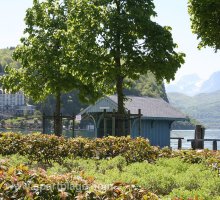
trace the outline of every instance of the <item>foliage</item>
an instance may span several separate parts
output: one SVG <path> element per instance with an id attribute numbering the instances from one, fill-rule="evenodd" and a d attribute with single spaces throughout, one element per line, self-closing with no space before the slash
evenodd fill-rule
<path id="1" fill-rule="evenodd" d="M 214 151 L 206 149 L 204 150 L 197 150 L 199 151 L 193 150 L 187 150 L 173 151 L 168 148 L 164 148 L 160 150 L 160 152 L 159 157 L 163 157 L 168 158 L 166 157 L 172 158 L 177 157 L 181 158 L 184 162 L 187 162 L 192 164 L 196 164 L 201 163 L 209 167 L 214 170 L 220 171 L 220 151 Z"/>
<path id="2" fill-rule="evenodd" d="M 157 194 L 162 199 L 171 199 L 175 200 L 186 199 L 198 199 L 217 200 L 220 193 L 220 179 L 217 173 L 212 171 L 202 164 L 194 164 L 186 162 L 179 158 L 161 158 L 154 163 L 142 162 L 138 162 L 127 164 L 126 159 L 120 156 L 103 160 L 91 159 L 84 159 L 80 158 L 74 159 L 66 158 L 61 166 L 56 163 L 52 163 L 52 167 L 47 167 L 46 171 L 38 168 L 35 164 L 28 165 L 30 173 L 34 173 L 35 177 L 39 177 L 39 182 L 33 185 L 40 187 L 39 185 L 44 186 L 46 184 L 51 184 L 51 179 L 54 186 L 57 183 L 69 184 L 70 182 L 76 186 L 78 182 L 78 180 L 89 185 L 89 189 L 96 186 L 103 186 L 101 187 L 95 187 L 99 190 L 99 194 L 107 194 L 101 189 L 107 187 L 112 188 L 108 192 L 109 195 L 112 189 L 117 187 L 118 191 L 123 191 L 123 187 L 127 188 L 127 195 L 131 193 L 133 189 L 139 192 L 147 191 L 155 198 L 152 193 Z M 16 167 L 20 169 L 22 162 L 27 162 L 27 158 L 17 155 L 17 162 L 14 164 L 15 156 L 11 156 L 0 158 L 0 160 L 4 159 L 4 163 L 7 163 L 7 167 L 12 170 Z M 33 176 L 29 183 L 30 186 L 34 180 Z M 57 191 L 51 191 L 50 195 L 54 195 Z M 65 176 L 66 181 L 62 182 Z M 47 177 L 47 181 L 43 179 Z M 38 194 L 43 196 L 43 193 Z"/>
<path id="3" fill-rule="evenodd" d="M 139 162 L 143 161 L 154 162 L 160 157 L 170 158 L 173 157 L 178 157 L 189 163 L 202 163 L 213 168 L 213 165 L 216 169 L 220 169 L 220 152 L 207 150 L 201 151 L 185 150 L 177 151 L 173 151 L 168 148 L 159 149 L 158 147 L 150 146 L 149 141 L 143 138 L 139 138 L 133 139 L 129 137 L 110 137 L 93 139 L 83 138 L 78 138 L 66 139 L 62 137 L 57 137 L 53 135 L 43 135 L 38 133 L 26 135 L 11 133 L 2 133 L 0 139 L 0 154 L 5 155 L 11 155 L 19 153 L 21 155 L 27 156 L 30 160 L 48 164 L 54 162 L 62 163 L 64 158 L 87 158 L 104 159 L 113 158 L 120 155 L 125 158 L 127 163 Z"/>
<path id="4" fill-rule="evenodd" d="M 60 92 L 67 90 L 70 86 L 70 82 L 74 80 L 74 77 L 63 70 L 65 64 L 65 53 L 63 47 L 63 42 L 59 35 L 65 34 L 66 28 L 66 22 L 64 16 L 64 8 L 57 5 L 52 1 L 40 4 L 38 1 L 34 1 L 33 7 L 28 9 L 25 20 L 26 24 L 26 28 L 24 32 L 27 36 L 21 39 L 22 45 L 16 48 L 13 54 L 14 59 L 20 62 L 21 66 L 18 71 L 13 68 L 8 69 L 9 75 L 2 80 L 5 84 L 4 86 L 10 90 L 24 90 L 26 95 L 31 96 L 33 99 L 38 101 L 45 98 L 49 94 L 57 94 L 58 90 Z"/>
<path id="5" fill-rule="evenodd" d="M 220 11 L 220 2 L 217 0 L 189 0 L 189 13 L 191 17 L 192 29 L 193 33 L 197 34 L 197 38 L 200 39 L 199 48 L 200 48 L 208 46 L 213 47 L 216 51 L 220 49 L 220 35 L 219 37 L 220 29 L 219 19 Z"/>
<path id="6" fill-rule="evenodd" d="M 175 73 L 184 61 L 184 54 L 175 52 L 177 45 L 173 42 L 170 27 L 163 27 L 152 20 L 156 15 L 154 8 L 153 0 L 123 1 L 119 0 L 115 1 L 110 0 L 104 1 L 103 0 L 93 1 L 84 0 L 82 1 L 72 1 L 72 6 L 73 13 L 70 24 L 71 28 L 69 32 L 69 40 L 73 42 L 72 51 L 77 53 L 80 65 L 87 66 L 91 66 L 92 70 L 102 73 L 97 81 L 101 80 L 105 80 L 105 86 L 110 89 L 114 89 L 118 96 L 118 112 L 123 114 L 124 108 L 123 104 L 125 99 L 123 91 L 126 85 L 125 78 L 135 80 L 139 78 L 141 74 L 146 74 L 149 70 L 155 75 L 157 80 L 161 80 L 165 79 L 169 81 L 174 78 Z"/>
<path id="7" fill-rule="evenodd" d="M 33 6 L 27 10 L 25 19 L 26 27 L 24 31 L 25 36 L 21 40 L 21 45 L 16 48 L 12 57 L 22 65 L 19 69 L 12 68 L 7 68 L 6 73 L 2 79 L 3 85 L 8 91 L 13 92 L 21 90 L 28 96 L 38 102 L 44 99 L 49 95 L 53 94 L 56 98 L 56 105 L 55 110 L 56 116 L 59 116 L 60 114 L 60 97 L 62 93 L 69 92 L 74 89 L 77 89 L 84 94 L 79 96 L 85 100 L 96 100 L 100 94 L 96 93 L 91 80 L 90 82 L 86 81 L 88 77 L 84 78 L 84 70 L 81 65 L 74 65 L 69 59 L 69 54 L 66 34 L 68 30 L 68 15 L 69 17 L 67 1 L 62 2 L 61 4 L 59 0 L 49 0 L 42 2 L 35 0 L 33 2 Z M 55 132 L 56 135 L 61 135 L 62 128 L 61 119 L 56 117 Z M 71 53 L 71 58 L 75 57 Z"/>
<path id="8" fill-rule="evenodd" d="M 153 97 L 160 97 L 167 101 L 167 97 L 164 85 L 163 83 L 157 83 L 157 82 L 154 75 L 150 72 L 145 75 L 141 75 L 139 79 L 136 81 L 131 81 L 130 87 L 125 89 L 124 92 L 125 95 L 150 96 Z M 73 90 L 73 91 L 66 93 L 61 95 L 61 103 L 62 101 L 61 112 L 65 115 L 69 115 L 78 114 L 80 111 L 80 109 L 84 108 L 89 105 L 81 103 L 78 96 L 78 91 Z M 51 115 L 55 112 L 55 104 L 56 104 L 54 96 L 50 95 L 43 101 L 38 103 L 34 102 L 30 97 L 26 99 L 27 103 L 31 104 L 32 105 L 36 105 L 37 109 L 46 114 Z M 7 52 L 8 59 L 5 61 L 9 60 L 12 60 L 12 56 L 13 50 L 8 49 L 8 54 Z M 0 57 L 4 57 L 4 49 L 0 49 Z M 11 66 L 9 62 L 5 63 L 5 65 L 7 65 Z M 18 68 L 21 66 L 19 65 L 14 68 Z"/>
<path id="9" fill-rule="evenodd" d="M 8 132 L 10 128 L 11 129 L 15 130 L 20 131 L 20 129 L 24 129 L 23 130 L 28 128 L 29 131 L 33 130 L 33 132 L 35 132 L 41 128 L 40 125 L 39 118 L 37 117 L 41 117 L 42 116 L 32 116 L 28 115 L 25 119 L 25 117 L 16 117 L 3 120 L 1 120 L 1 125 L 3 129 L 8 129 Z M 38 118 L 34 118 L 32 117 L 36 117 Z"/>
<path id="10" fill-rule="evenodd" d="M 124 182 L 131 184 L 136 184 L 150 191 L 155 193 L 164 199 L 211 199 L 218 199 L 220 192 L 220 180 L 217 173 L 212 171 L 211 169 L 207 169 L 206 165 L 202 164 L 187 162 L 183 159 L 179 158 L 163 158 L 156 161 L 156 163 L 150 163 L 144 162 L 127 164 L 125 159 L 122 157 L 117 157 L 107 160 L 94 160 L 74 159 L 76 160 L 66 159 L 63 165 L 54 167 L 47 170 L 49 174 L 59 174 L 64 169 L 66 173 L 72 170 L 78 173 L 82 171 L 85 176 L 92 177 L 98 182 L 101 183 L 109 184 L 113 182 L 119 183 Z"/>
<path id="11" fill-rule="evenodd" d="M 68 174 L 53 176 L 48 176 L 43 169 L 33 170 L 29 170 L 27 166 L 21 165 L 14 168 L 8 167 L 6 161 L 2 160 L 0 163 L 0 198 L 5 199 L 60 199 L 64 200 L 73 199 L 126 199 L 140 199 L 157 200 L 158 198 L 156 195 L 146 190 L 134 185 L 124 184 L 116 185 L 109 185 L 109 186 L 97 184 L 90 178 L 84 178 L 79 176 L 72 176 L 72 174 Z"/>
<path id="12" fill-rule="evenodd" d="M 38 134 L 26 135 L 10 133 L 5 133 L 0 138 L 0 154 L 5 155 L 9 155 L 18 153 L 22 155 L 26 155 L 31 161 L 36 161 L 49 164 L 53 161 L 60 163 L 62 163 L 63 159 L 67 157 L 71 157 L 94 158 L 101 159 L 112 158 L 120 155 L 126 158 L 127 163 L 136 162 L 146 160 L 150 162 L 154 161 L 157 157 L 158 153 L 156 147 L 151 147 L 148 140 L 141 138 L 132 139 L 128 137 L 109 137 L 101 139 L 95 139 L 77 138 L 71 139 L 59 138 L 53 135 L 44 135 Z"/>
<path id="13" fill-rule="evenodd" d="M 139 96 L 147 96 L 154 97 L 158 98 L 158 97 L 162 98 L 166 101 L 168 101 L 164 85 L 163 83 L 157 83 L 156 79 L 152 73 L 148 73 L 148 74 L 140 76 L 139 80 L 135 81 L 132 81 L 131 87 L 128 88 L 124 90 L 124 94 L 126 95 Z M 61 95 L 62 108 L 61 111 L 64 115 L 69 115 L 78 114 L 81 110 L 82 109 L 88 106 L 87 104 L 80 102 L 78 96 L 78 92 L 76 91 L 71 91 L 71 92 L 64 94 Z M 53 96 L 49 96 L 44 102 L 40 103 L 37 104 L 37 109 L 38 109 L 47 114 L 52 115 L 54 112 L 55 103 L 55 99 Z M 30 104 L 34 104 L 34 102 L 30 102 Z"/>
<path id="14" fill-rule="evenodd" d="M 35 197 L 41 196 L 44 199 L 48 197 L 43 195 L 61 195 L 61 191 L 57 189 L 59 184 L 63 184 L 67 186 L 72 184 L 76 186 L 81 183 L 89 187 L 89 191 L 83 191 L 83 194 L 79 193 L 75 190 L 69 189 L 63 192 L 71 197 L 79 195 L 87 195 L 92 192 L 96 195 L 112 195 L 117 188 L 118 195 L 134 195 L 133 199 L 138 199 L 137 195 L 143 194 L 152 195 L 152 199 L 157 197 L 149 192 L 150 191 L 164 198 L 181 199 L 218 199 L 220 192 L 220 180 L 218 175 L 220 168 L 220 151 L 213 151 L 207 150 L 199 151 L 189 150 L 173 151 L 169 148 L 160 149 L 155 147 L 151 147 L 146 139 L 141 138 L 133 139 L 126 137 L 120 137 L 118 138 L 110 137 L 94 140 L 81 138 L 67 139 L 50 135 L 42 135 L 38 134 L 28 135 L 9 133 L 1 134 L 0 141 L 0 160 L 3 159 L 5 164 L 0 163 L 0 179 L 4 180 L 0 186 L 0 195 L 17 195 L 16 198 L 31 194 Z M 105 186 L 110 184 L 111 188 L 106 192 L 98 190 L 95 186 L 99 185 Z M 48 191 L 40 190 L 42 187 L 53 183 L 53 189 Z M 26 183 L 30 185 L 32 189 L 24 187 Z M 43 167 L 46 171 L 39 170 L 38 167 Z M 83 198 L 88 200 L 88 197 Z"/>

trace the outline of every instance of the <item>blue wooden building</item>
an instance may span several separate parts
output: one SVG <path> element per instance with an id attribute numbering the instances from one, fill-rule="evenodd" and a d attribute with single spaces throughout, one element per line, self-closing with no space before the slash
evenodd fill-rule
<path id="1" fill-rule="evenodd" d="M 186 116 L 174 108 L 168 103 L 163 100 L 158 98 L 143 97 L 127 96 L 128 99 L 125 104 L 126 111 L 130 116 L 127 124 L 125 124 L 125 128 L 127 128 L 128 133 L 133 137 L 142 136 L 140 137 L 148 138 L 151 144 L 162 147 L 166 146 L 170 146 L 170 138 L 171 124 L 175 121 L 181 121 L 186 119 Z M 83 116 L 82 117 L 81 123 L 87 125 L 89 124 L 90 127 L 94 127 L 94 131 L 95 137 L 101 137 L 109 135 L 114 135 L 117 130 L 117 119 L 115 123 L 115 119 L 114 115 L 111 117 L 107 117 L 109 116 L 117 111 L 117 96 L 111 96 L 99 99 L 94 105 L 91 105 L 82 111 L 79 115 Z"/>

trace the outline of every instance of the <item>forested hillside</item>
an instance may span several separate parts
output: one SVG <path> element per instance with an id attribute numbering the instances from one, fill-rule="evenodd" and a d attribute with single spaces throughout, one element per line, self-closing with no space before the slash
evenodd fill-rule
<path id="1" fill-rule="evenodd" d="M 208 93 L 202 93 L 198 95 L 191 97 L 185 95 L 180 93 L 168 93 L 168 97 L 171 104 L 177 108 L 178 108 L 183 112 L 196 119 L 203 123 L 207 128 L 220 128 L 220 91 L 216 91 L 218 92 Z"/>
<path id="2" fill-rule="evenodd" d="M 139 80 L 135 81 L 133 81 L 130 88 L 125 90 L 125 94 L 128 95 L 145 96 L 156 97 L 160 97 L 167 101 L 168 101 L 164 85 L 163 83 L 157 83 L 156 79 L 152 73 L 147 74 L 149 75 L 142 75 Z M 62 95 L 62 113 L 70 115 L 79 113 L 81 109 L 87 106 L 87 105 L 80 103 L 80 102 L 77 95 L 77 91 L 75 91 Z M 12 46 L 11 48 L 5 49 L 0 49 L 0 72 L 3 73 L 6 66 L 9 65 L 16 68 L 19 68 L 19 63 L 15 62 L 12 58 L 12 54 L 14 49 Z M 50 114 L 54 113 L 55 100 L 53 96 L 50 96 L 42 103 L 37 104 L 37 108 L 43 112 Z M 33 104 L 35 103 L 30 99 L 27 99 L 28 103 Z"/>
<path id="3" fill-rule="evenodd" d="M 125 92 L 126 95 L 146 96 L 153 97 L 160 97 L 164 99 L 164 100 L 168 102 L 168 100 L 165 88 L 164 83 L 157 83 L 157 82 L 153 74 L 149 72 L 147 75 L 142 75 L 139 80 L 133 82 L 133 83 L 130 89 L 127 89 Z"/>
<path id="4" fill-rule="evenodd" d="M 14 49 L 14 47 L 10 47 L 12 48 L 2 49 L 0 49 L 0 73 L 3 73 L 6 66 L 9 65 L 13 67 L 18 68 L 20 67 L 19 63 L 14 61 L 12 58 L 12 54 Z"/>

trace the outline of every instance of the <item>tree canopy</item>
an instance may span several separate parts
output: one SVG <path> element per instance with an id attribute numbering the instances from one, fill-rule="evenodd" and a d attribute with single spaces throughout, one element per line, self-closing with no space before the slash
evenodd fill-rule
<path id="1" fill-rule="evenodd" d="M 21 40 L 21 45 L 16 48 L 13 54 L 13 58 L 21 64 L 21 68 L 17 69 L 13 67 L 7 67 L 6 74 L 2 79 L 4 87 L 10 91 L 15 91 L 22 90 L 26 95 L 31 97 L 33 100 L 38 101 L 45 99 L 48 95 L 53 94 L 56 98 L 56 115 L 59 116 L 61 108 L 60 97 L 62 93 L 68 92 L 74 89 L 80 89 L 81 97 L 94 97 L 95 100 L 99 94 L 94 93 L 95 89 L 92 86 L 92 80 L 89 82 L 83 79 L 83 71 L 79 72 L 80 67 L 70 62 L 68 58 L 68 47 L 66 34 L 68 29 L 68 6 L 67 1 L 60 2 L 59 0 L 48 0 L 41 2 L 34 0 L 33 3 L 33 7 L 27 10 L 25 19 L 26 27 L 24 31 L 24 36 Z M 58 116 L 55 125 L 55 133 L 60 136 L 61 133 L 61 121 Z M 86 85 L 82 82 L 85 81 Z"/>
<path id="2" fill-rule="evenodd" d="M 167 97 L 164 85 L 162 82 L 161 84 L 156 81 L 156 79 L 153 74 L 149 72 L 148 74 L 142 75 L 141 75 L 139 79 L 131 82 L 130 87 L 125 89 L 124 92 L 125 96 L 126 95 L 145 96 L 156 97 L 160 97 L 167 101 Z M 78 91 L 73 90 L 73 91 L 66 93 L 61 95 L 61 103 L 62 101 L 61 111 L 64 115 L 68 115 L 77 114 L 81 111 L 79 110 L 88 106 L 88 104 L 84 104 L 79 101 L 78 96 Z M 36 105 L 38 109 L 48 115 L 52 115 L 54 112 L 55 105 L 55 101 L 54 97 L 50 94 L 44 101 L 37 103 L 33 102 L 32 98 L 27 98 L 26 100 L 28 104 L 32 104 Z M 4 66 L 8 66 L 8 65 L 14 68 L 19 68 L 22 66 L 17 62 L 16 61 L 16 65 L 11 65 L 11 61 L 15 62 L 12 58 L 12 54 L 14 50 L 14 48 L 9 48 L 11 49 L 0 49 L 0 65 Z M 4 59 L 5 53 L 7 56 L 7 60 Z"/>
<path id="3" fill-rule="evenodd" d="M 124 96 L 123 91 L 126 83 L 125 79 L 137 80 L 141 74 L 145 74 L 151 71 L 155 76 L 158 81 L 166 79 L 168 81 L 174 78 L 175 73 L 184 61 L 184 54 L 175 52 L 177 46 L 173 41 L 170 27 L 163 27 L 152 20 L 156 15 L 155 8 L 152 0 L 98 0 L 94 1 L 84 0 L 79 1 L 72 1 L 72 11 L 70 20 L 71 28 L 69 32 L 69 36 L 70 40 L 79 42 L 72 48 L 79 56 L 81 65 L 93 65 L 95 69 L 101 73 L 107 87 L 112 88 L 114 87 L 118 97 L 119 112 L 123 112 L 124 108 Z"/>
<path id="4" fill-rule="evenodd" d="M 220 49 L 220 1 L 218 0 L 189 0 L 189 12 L 192 25 L 192 30 L 197 36 L 197 37 L 200 41 L 199 46 L 197 47 L 201 48 L 207 46 L 209 46 L 215 49 L 216 51 Z"/>
<path id="5" fill-rule="evenodd" d="M 9 74 L 2 79 L 5 87 L 11 90 L 18 90 L 22 89 L 26 94 L 36 100 L 44 99 L 48 94 L 54 94 L 57 98 L 56 114 L 60 114 L 60 97 L 62 92 L 67 92 L 77 87 L 81 95 L 85 99 L 95 99 L 102 95 L 116 92 L 118 96 L 118 111 L 120 114 L 124 113 L 124 104 L 125 96 L 123 91 L 128 83 L 127 80 L 137 80 L 141 74 L 146 74 L 151 71 L 158 81 L 174 79 L 174 75 L 184 61 L 184 54 L 176 52 L 177 45 L 173 41 L 170 27 L 163 27 L 156 23 L 152 18 L 156 17 L 155 7 L 152 0 L 66 0 L 62 1 L 58 0 L 50 0 L 42 1 L 34 0 L 33 7 L 27 10 L 25 21 L 26 22 L 25 37 L 21 39 L 22 45 L 16 48 L 14 54 L 14 58 L 21 63 L 22 67 L 17 70 L 13 68 L 8 69 Z M 60 120 L 56 122 L 60 128 Z"/>

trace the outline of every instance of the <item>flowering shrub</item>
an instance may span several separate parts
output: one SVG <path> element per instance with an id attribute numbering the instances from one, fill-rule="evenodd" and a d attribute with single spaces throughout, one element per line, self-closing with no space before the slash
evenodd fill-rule
<path id="1" fill-rule="evenodd" d="M 43 169 L 33 170 L 29 170 L 28 167 L 21 165 L 17 167 L 13 168 L 9 168 L 6 162 L 2 160 L 0 163 L 0 199 L 58 199 L 66 200 L 71 199 L 80 199 L 82 200 L 87 199 L 91 200 L 106 199 L 110 200 L 117 199 L 127 199 L 131 200 L 134 199 L 155 200 L 159 199 L 156 195 L 146 190 L 135 185 L 131 185 L 123 183 L 117 183 L 109 185 L 97 185 L 91 177 L 86 178 L 82 176 L 73 176 L 73 174 L 69 174 L 52 176 L 48 176 Z"/>
<path id="2" fill-rule="evenodd" d="M 143 138 L 139 138 L 133 139 L 129 137 L 108 137 L 100 139 L 99 138 L 92 140 L 93 139 L 80 138 L 66 139 L 62 137 L 57 137 L 53 135 L 44 135 L 40 134 L 24 135 L 11 133 L 1 134 L 0 141 L 0 154 L 5 155 L 9 155 L 18 153 L 21 155 L 27 156 L 31 161 L 36 161 L 44 163 L 49 163 L 54 162 L 62 163 L 63 159 L 67 157 L 95 158 L 100 159 L 108 158 L 112 158 L 120 155 L 126 158 L 127 163 L 142 161 L 146 160 L 150 162 L 154 161 L 158 156 L 158 148 L 150 146 L 149 141 Z"/>
<path id="3" fill-rule="evenodd" d="M 220 151 L 214 151 L 206 149 L 204 150 L 179 150 L 173 151 L 169 148 L 164 148 L 159 150 L 159 157 L 168 158 L 172 158 L 176 157 L 180 158 L 185 162 L 193 164 L 196 164 L 201 163 L 215 170 L 218 170 L 220 174 Z"/>
<path id="4" fill-rule="evenodd" d="M 66 157 L 73 158 L 79 157 L 82 158 L 89 158 L 102 159 L 113 158 L 120 155 L 126 159 L 127 163 L 138 162 L 146 160 L 149 162 L 154 162 L 157 158 L 164 157 L 166 158 L 179 157 L 186 162 L 193 163 L 202 163 L 215 169 L 220 170 L 220 151 L 212 151 L 208 150 L 198 151 L 189 150 L 173 151 L 169 148 L 160 149 L 156 147 L 150 146 L 149 141 L 143 138 L 139 138 L 133 139 L 129 137 L 110 137 L 93 139 L 81 138 L 66 139 L 62 137 L 57 137 L 53 135 L 34 134 L 26 135 L 11 133 L 0 134 L 0 154 L 5 155 L 19 154 L 25 156 L 27 156 L 30 161 L 36 161 L 42 163 L 50 164 L 52 162 L 57 162 L 61 164 Z"/>

